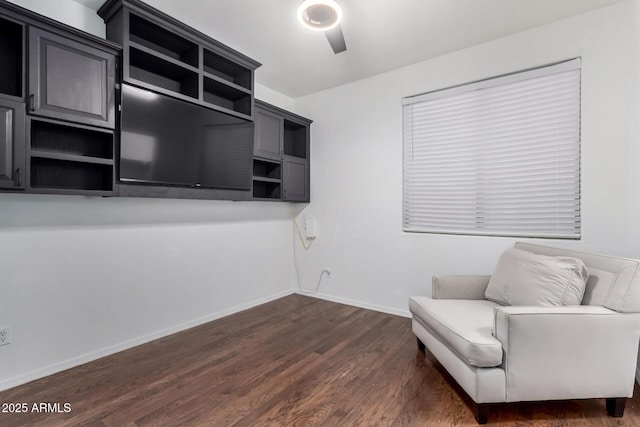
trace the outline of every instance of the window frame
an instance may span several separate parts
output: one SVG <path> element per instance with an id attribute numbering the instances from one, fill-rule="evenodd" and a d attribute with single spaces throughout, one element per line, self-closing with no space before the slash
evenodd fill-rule
<path id="1" fill-rule="evenodd" d="M 406 232 L 484 236 L 518 237 L 525 238 L 580 239 L 582 234 L 581 169 L 581 73 L 582 62 L 581 58 L 575 58 L 570 60 L 489 78 L 408 97 L 402 98 L 403 164 L 402 229 Z M 505 87 L 509 85 L 576 71 L 577 71 L 577 88 L 573 87 L 577 92 L 577 98 L 571 101 L 576 103 L 576 112 L 577 118 L 572 136 L 576 151 L 574 160 L 576 163 L 572 172 L 578 176 L 573 176 L 575 189 L 571 199 L 567 198 L 566 204 L 573 202 L 574 210 L 572 227 L 568 225 L 564 230 L 536 232 L 532 229 L 496 229 L 492 227 L 480 226 L 470 229 L 458 229 L 454 226 L 447 227 L 417 227 L 408 220 L 410 206 L 407 200 L 408 194 L 407 149 L 408 151 L 407 107 L 449 98 L 460 95 L 475 93 L 488 89 Z M 569 213 L 564 217 L 558 215 L 558 223 L 562 223 L 561 219 L 571 218 Z M 485 216 L 480 222 L 492 222 Z M 415 148 L 412 144 L 411 149 Z"/>

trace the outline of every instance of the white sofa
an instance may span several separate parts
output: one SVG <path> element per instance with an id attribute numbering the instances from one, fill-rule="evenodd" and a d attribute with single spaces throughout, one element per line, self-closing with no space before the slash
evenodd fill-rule
<path id="1" fill-rule="evenodd" d="M 421 350 L 428 349 L 474 401 L 474 414 L 479 424 L 487 423 L 488 404 L 502 402 L 605 398 L 607 411 L 611 416 L 622 417 L 626 400 L 633 392 L 640 335 L 640 261 L 593 254 L 517 242 L 515 248 L 540 255 L 573 257 L 582 260 L 589 275 L 581 305 L 551 307 L 531 306 L 506 306 L 487 300 L 485 295 L 491 276 L 446 276 L 433 278 L 432 297 L 418 296 L 409 298 L 409 307 L 412 314 L 412 326 Z"/>

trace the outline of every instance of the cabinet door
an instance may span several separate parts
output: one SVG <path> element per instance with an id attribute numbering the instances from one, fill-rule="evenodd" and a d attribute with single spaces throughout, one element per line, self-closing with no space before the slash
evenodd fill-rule
<path id="1" fill-rule="evenodd" d="M 7 100 L 0 99 L 0 188 L 11 189 L 23 189 L 24 185 L 25 145 L 25 106 L 23 103 Z"/>
<path id="2" fill-rule="evenodd" d="M 283 132 L 283 118 L 277 115 L 267 111 L 263 111 L 256 108 L 255 115 L 255 139 L 254 152 L 255 156 L 278 160 L 282 158 Z"/>
<path id="3" fill-rule="evenodd" d="M 309 169 L 307 160 L 293 157 L 293 158 L 286 156 L 283 163 L 283 178 L 282 182 L 283 188 L 283 200 L 287 201 L 308 202 L 309 200 Z"/>
<path id="4" fill-rule="evenodd" d="M 109 53 L 31 26 L 29 33 L 29 109 L 32 114 L 104 127 L 115 128 L 115 56 Z"/>

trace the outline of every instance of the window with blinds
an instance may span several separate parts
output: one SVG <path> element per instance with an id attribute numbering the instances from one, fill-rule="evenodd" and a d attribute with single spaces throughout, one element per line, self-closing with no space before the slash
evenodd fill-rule
<path id="1" fill-rule="evenodd" d="M 464 85 L 403 99 L 404 176 L 403 181 L 403 230 L 411 232 L 420 232 L 531 237 L 580 238 L 580 58 L 563 63 Z"/>

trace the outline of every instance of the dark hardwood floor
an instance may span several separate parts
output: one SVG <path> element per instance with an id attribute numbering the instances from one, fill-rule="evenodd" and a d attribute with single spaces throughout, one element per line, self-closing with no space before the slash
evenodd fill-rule
<path id="1" fill-rule="evenodd" d="M 263 426 L 321 425 L 326 426 L 475 426 L 470 400 L 427 351 L 426 356 L 417 350 L 409 319 L 297 295 L 292 295 L 278 300 L 0 393 L 0 402 L 27 403 L 30 411 L 25 414 L 0 413 L 0 426 Z M 634 398 L 629 401 L 623 418 L 617 420 L 606 415 L 604 400 L 524 403 L 492 406 L 488 424 L 526 426 L 640 426 L 640 397 L 637 389 Z M 33 403 L 60 403 L 61 413 L 30 412 Z M 70 412 L 64 413 L 63 403 L 71 404 Z"/>

